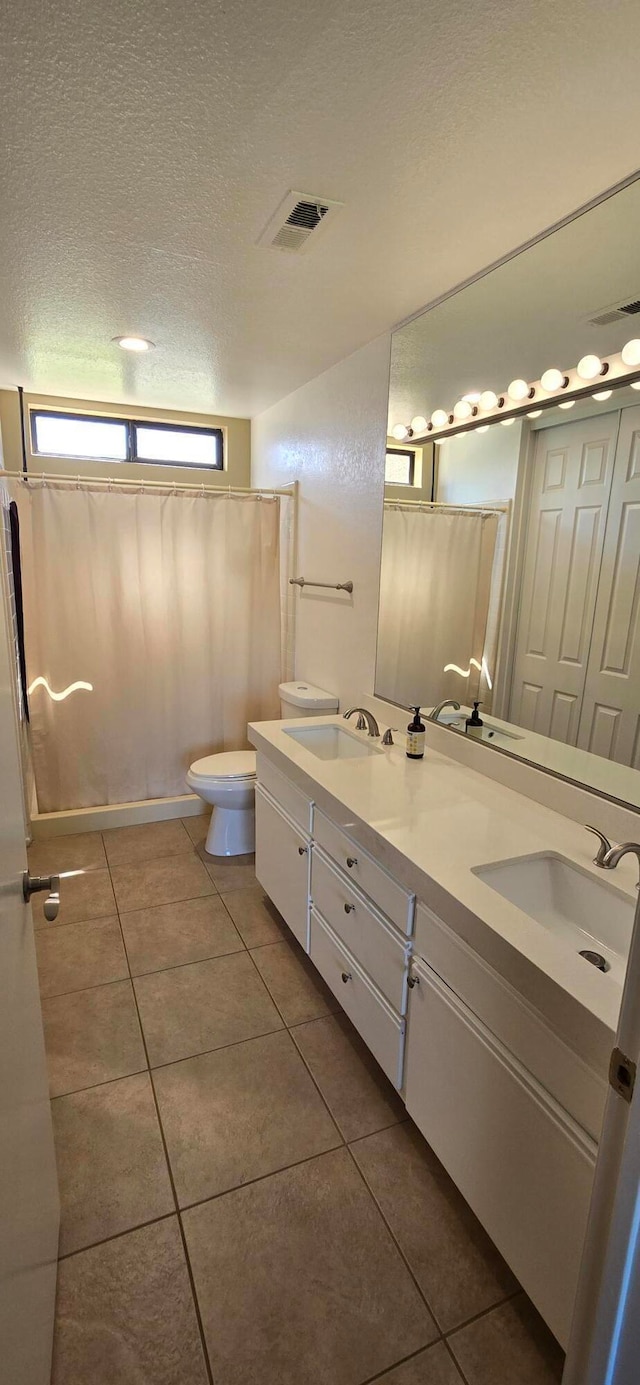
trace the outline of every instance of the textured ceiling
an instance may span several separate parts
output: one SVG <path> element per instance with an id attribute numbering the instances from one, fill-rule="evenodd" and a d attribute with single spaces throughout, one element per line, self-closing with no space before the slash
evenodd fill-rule
<path id="1" fill-rule="evenodd" d="M 37 391 L 252 415 L 633 170 L 638 161 L 640 7 L 636 0 L 509 0 L 315 0 L 234 0 L 5 0 L 0 21 L 0 386 L 20 383 Z M 333 225 L 299 258 L 253 244 L 290 187 L 345 202 Z M 109 343 L 114 334 L 138 332 L 158 343 L 147 359 L 127 358 Z"/>

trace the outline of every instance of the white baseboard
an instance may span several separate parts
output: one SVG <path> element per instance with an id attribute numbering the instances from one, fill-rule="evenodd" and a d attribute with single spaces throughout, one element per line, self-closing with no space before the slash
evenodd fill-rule
<path id="1" fill-rule="evenodd" d="M 87 831 L 104 830 L 111 828 L 204 814 L 207 810 L 201 799 L 196 795 L 189 794 L 167 798 L 150 799 L 136 802 L 75 809 L 34 815 L 31 820 L 31 832 L 33 840 Z"/>

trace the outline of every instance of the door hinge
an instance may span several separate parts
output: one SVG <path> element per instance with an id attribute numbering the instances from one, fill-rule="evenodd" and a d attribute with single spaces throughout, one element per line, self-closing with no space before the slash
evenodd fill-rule
<path id="1" fill-rule="evenodd" d="M 624 1054 L 617 1047 L 612 1050 L 609 1069 L 609 1082 L 612 1088 L 625 1100 L 630 1103 L 633 1095 L 636 1078 L 636 1063 Z"/>

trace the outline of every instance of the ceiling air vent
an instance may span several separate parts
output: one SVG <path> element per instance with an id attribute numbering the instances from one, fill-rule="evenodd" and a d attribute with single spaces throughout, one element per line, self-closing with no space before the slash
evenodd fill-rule
<path id="1" fill-rule="evenodd" d="M 315 242 L 326 225 L 343 205 L 342 203 L 291 190 L 283 200 L 258 239 L 257 244 L 294 253 L 304 252 L 312 236 Z"/>
<path id="2" fill-rule="evenodd" d="M 629 302 L 624 302 L 611 306 L 607 309 L 589 318 L 588 321 L 589 325 L 597 327 L 603 327 L 618 321 L 621 321 L 630 316 L 640 313 L 640 298 Z"/>

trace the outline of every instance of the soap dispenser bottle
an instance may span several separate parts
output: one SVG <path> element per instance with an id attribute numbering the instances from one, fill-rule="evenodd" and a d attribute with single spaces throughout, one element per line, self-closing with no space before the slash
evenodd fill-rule
<path id="1" fill-rule="evenodd" d="M 471 715 L 466 719 L 465 726 L 465 731 L 467 735 L 481 738 L 484 724 L 479 714 L 478 709 L 481 704 L 480 701 L 474 701 Z"/>
<path id="2" fill-rule="evenodd" d="M 425 745 L 425 726 L 420 717 L 420 706 L 410 707 L 414 714 L 413 720 L 409 724 L 407 728 L 406 747 L 406 753 L 407 757 L 416 759 L 423 758 Z"/>

